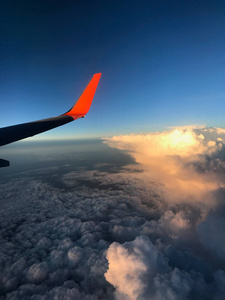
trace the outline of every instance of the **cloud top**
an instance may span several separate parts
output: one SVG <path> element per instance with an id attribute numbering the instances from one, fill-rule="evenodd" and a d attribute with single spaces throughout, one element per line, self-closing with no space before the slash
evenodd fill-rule
<path id="1" fill-rule="evenodd" d="M 212 159 L 212 156 L 223 148 L 222 138 L 216 135 L 213 140 L 206 135 L 212 130 L 203 128 L 202 130 L 198 129 L 186 128 L 188 129 L 173 129 L 169 131 L 139 135 L 135 135 L 115 136 L 111 138 L 105 138 L 104 141 L 108 146 L 128 151 L 140 165 L 145 170 L 145 174 L 149 176 L 153 181 L 159 182 L 166 186 L 168 194 L 171 192 L 171 199 L 176 200 L 185 195 L 202 196 L 203 193 L 211 191 L 220 187 L 224 187 L 224 181 L 217 176 L 215 170 L 212 168 L 206 172 L 206 166 L 207 160 L 210 160 L 212 166 L 219 162 Z M 203 168 L 203 172 L 199 172 L 198 165 Z M 216 128 L 214 133 L 219 133 Z"/>

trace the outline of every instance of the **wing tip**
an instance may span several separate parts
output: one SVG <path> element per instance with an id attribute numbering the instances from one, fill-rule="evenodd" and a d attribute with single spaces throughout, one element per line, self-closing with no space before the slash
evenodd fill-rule
<path id="1" fill-rule="evenodd" d="M 92 76 L 97 76 L 101 77 L 102 73 L 96 73 Z"/>
<path id="2" fill-rule="evenodd" d="M 100 78 L 102 74 L 103 73 L 95 73 L 85 89 L 82 94 L 72 108 L 66 113 L 63 115 L 69 115 L 73 117 L 75 119 L 74 120 L 85 116 L 88 112 L 91 106 Z"/>

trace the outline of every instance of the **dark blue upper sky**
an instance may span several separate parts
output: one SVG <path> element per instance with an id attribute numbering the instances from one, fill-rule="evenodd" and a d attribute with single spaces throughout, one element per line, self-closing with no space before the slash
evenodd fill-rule
<path id="1" fill-rule="evenodd" d="M 224 84 L 225 48 L 225 1 L 161 1 L 116 1 L 70 1 L 42 0 L 36 1 L 22 0 L 18 1 L 2 0 L 0 4 L 1 39 L 0 58 L 0 119 L 1 127 L 48 117 L 60 114 L 68 110 L 79 95 L 93 74 L 102 71 L 102 77 L 91 109 L 85 120 L 80 120 L 45 134 L 39 137 L 89 137 L 159 130 L 169 126 L 179 126 L 197 124 L 204 124 L 210 126 L 225 126 L 225 88 Z"/>

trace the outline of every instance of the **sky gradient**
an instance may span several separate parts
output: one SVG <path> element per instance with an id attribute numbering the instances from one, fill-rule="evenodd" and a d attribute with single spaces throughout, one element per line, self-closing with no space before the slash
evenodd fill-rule
<path id="1" fill-rule="evenodd" d="M 224 81 L 225 47 L 225 5 L 223 1 L 73 1 L 0 1 L 1 38 L 0 59 L 1 64 L 0 75 L 0 113 L 1 127 L 36 120 L 61 114 L 67 111 L 80 94 L 94 73 L 101 72 L 102 76 L 90 111 L 85 119 L 38 136 L 38 138 L 68 138 L 97 137 L 163 130 L 167 126 L 202 125 L 224 127 L 225 95 Z"/>

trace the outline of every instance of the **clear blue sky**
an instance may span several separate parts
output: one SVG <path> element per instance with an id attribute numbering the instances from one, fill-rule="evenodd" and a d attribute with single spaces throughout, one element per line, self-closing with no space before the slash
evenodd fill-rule
<path id="1" fill-rule="evenodd" d="M 39 136 L 40 137 L 92 137 L 144 132 L 160 130 L 168 126 L 179 126 L 195 124 L 225 127 L 225 1 L 178 1 L 145 1 L 141 0 L 137 1 L 71 1 L 41 0 L 37 1 L 23 0 L 18 1 L 2 0 L 0 4 L 1 39 L 0 56 L 0 127 L 21 123 L 58 115 L 68 110 L 95 72 L 102 72 L 102 77 L 92 107 L 86 118 L 64 126 Z"/>

